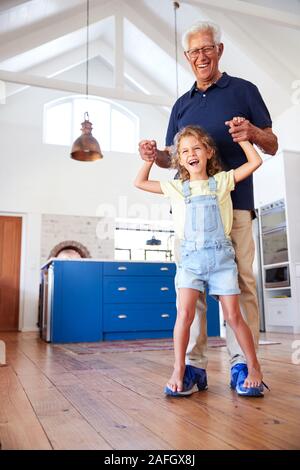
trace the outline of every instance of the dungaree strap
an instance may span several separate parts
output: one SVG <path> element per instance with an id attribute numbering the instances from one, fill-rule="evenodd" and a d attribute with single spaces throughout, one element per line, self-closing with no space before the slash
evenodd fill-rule
<path id="1" fill-rule="evenodd" d="M 183 194 L 183 195 L 185 199 L 185 201 L 189 200 L 190 196 L 191 196 L 190 185 L 189 186 L 190 181 L 189 180 L 185 180 L 187 181 L 184 181 L 182 186 Z"/>
<path id="2" fill-rule="evenodd" d="M 217 182 L 215 178 L 213 177 L 209 177 L 209 188 L 210 192 L 216 192 L 217 188 Z"/>

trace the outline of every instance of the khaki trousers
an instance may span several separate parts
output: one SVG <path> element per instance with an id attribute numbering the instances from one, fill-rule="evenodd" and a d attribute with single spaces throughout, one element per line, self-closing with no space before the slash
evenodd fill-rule
<path id="1" fill-rule="evenodd" d="M 239 299 L 242 314 L 252 332 L 256 348 L 258 347 L 259 335 L 259 314 L 255 279 L 252 268 L 255 251 L 255 246 L 252 233 L 252 216 L 251 211 L 245 210 L 233 210 L 233 224 L 231 234 L 232 243 L 235 249 L 237 266 L 238 266 L 238 279 L 241 292 Z M 186 355 L 186 363 L 197 367 L 206 368 L 208 360 L 207 355 L 207 331 L 206 302 L 204 294 L 200 294 L 200 298 L 197 302 L 195 318 L 190 329 L 190 337 Z M 246 363 L 246 360 L 231 328 L 227 324 L 226 329 L 226 334 L 227 350 L 230 357 L 231 367 L 237 363 Z M 179 239 L 175 244 L 175 260 L 179 261 Z"/>

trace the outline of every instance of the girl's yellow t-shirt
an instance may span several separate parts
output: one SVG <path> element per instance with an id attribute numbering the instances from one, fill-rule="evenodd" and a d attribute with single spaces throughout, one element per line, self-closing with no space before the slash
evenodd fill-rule
<path id="1" fill-rule="evenodd" d="M 214 175 L 217 183 L 217 189 L 215 194 L 217 195 L 221 217 L 223 224 L 225 234 L 229 239 L 232 226 L 233 218 L 233 208 L 230 193 L 235 188 L 234 175 L 234 169 L 227 172 L 223 171 Z M 179 179 L 168 181 L 161 181 L 160 183 L 163 194 L 171 199 L 172 212 L 174 223 L 174 229 L 176 234 L 180 239 L 184 239 L 185 212 L 186 212 L 185 204 L 182 187 L 183 181 Z M 195 181 L 190 181 L 191 197 L 202 195 L 211 195 L 212 193 L 209 188 L 209 184 L 208 180 L 197 180 Z"/>

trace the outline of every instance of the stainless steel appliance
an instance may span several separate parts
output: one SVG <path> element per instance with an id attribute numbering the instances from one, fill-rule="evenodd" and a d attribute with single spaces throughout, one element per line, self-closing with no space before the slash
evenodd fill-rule
<path id="1" fill-rule="evenodd" d="M 260 216 L 262 239 L 262 243 L 263 265 L 270 265 L 288 262 L 288 247 L 286 223 L 285 201 L 282 199 L 261 207 Z"/>
<path id="2" fill-rule="evenodd" d="M 51 322 L 52 300 L 53 285 L 54 279 L 53 272 L 53 268 L 51 265 L 48 269 L 44 269 L 42 273 L 42 288 L 43 292 L 42 293 L 43 297 L 42 310 L 42 316 L 40 328 L 41 328 L 41 338 L 50 343 L 51 339 Z"/>

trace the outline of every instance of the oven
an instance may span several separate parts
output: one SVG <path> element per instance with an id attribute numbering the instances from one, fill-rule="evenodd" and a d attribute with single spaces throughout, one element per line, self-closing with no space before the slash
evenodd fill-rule
<path id="1" fill-rule="evenodd" d="M 286 223 L 285 201 L 282 199 L 261 207 L 260 214 L 262 245 L 263 265 L 270 265 L 284 263 L 288 263 L 288 247 Z"/>

